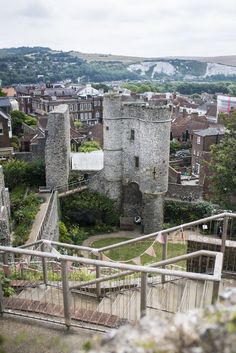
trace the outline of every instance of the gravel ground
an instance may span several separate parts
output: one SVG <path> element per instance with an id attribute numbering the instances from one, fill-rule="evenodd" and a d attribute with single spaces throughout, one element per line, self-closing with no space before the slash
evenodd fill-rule
<path id="1" fill-rule="evenodd" d="M 3 352 L 0 345 L 0 352 L 9 353 L 75 353 L 79 352 L 85 343 L 90 340 L 94 335 L 102 335 L 88 330 L 73 328 L 67 330 L 64 326 L 48 323 L 35 321 L 31 319 L 27 319 L 18 317 L 13 317 L 5 314 L 4 317 L 0 317 L 0 334 L 3 338 Z"/>

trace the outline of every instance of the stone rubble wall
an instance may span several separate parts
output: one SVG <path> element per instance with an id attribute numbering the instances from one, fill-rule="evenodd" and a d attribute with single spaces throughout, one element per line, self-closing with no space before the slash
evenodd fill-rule
<path id="1" fill-rule="evenodd" d="M 41 236 L 42 239 L 45 239 L 53 241 L 58 241 L 59 237 L 59 226 L 58 222 L 59 222 L 58 210 L 59 206 L 58 193 L 54 191 L 52 198 L 45 220 L 45 222 Z"/>
<path id="2" fill-rule="evenodd" d="M 70 167 L 70 127 L 69 110 L 67 105 L 58 105 L 49 115 L 47 127 L 47 135 L 45 153 L 46 175 L 46 187 L 53 189 L 59 187 L 65 186 L 68 184 L 68 180 Z"/>

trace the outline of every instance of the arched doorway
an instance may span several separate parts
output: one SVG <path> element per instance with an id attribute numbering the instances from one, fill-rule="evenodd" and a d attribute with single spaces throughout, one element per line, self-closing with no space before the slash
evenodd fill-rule
<path id="1" fill-rule="evenodd" d="M 131 182 L 127 185 L 123 186 L 122 208 L 124 216 L 129 217 L 133 217 L 133 218 L 138 216 L 142 217 L 142 194 L 139 188 L 139 185 L 135 182 Z"/>

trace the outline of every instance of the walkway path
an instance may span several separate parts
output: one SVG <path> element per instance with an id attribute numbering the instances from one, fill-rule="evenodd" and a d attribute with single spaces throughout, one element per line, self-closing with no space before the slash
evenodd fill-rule
<path id="1" fill-rule="evenodd" d="M 117 231 L 119 232 L 101 234 L 93 236 L 90 237 L 83 242 L 83 246 L 85 246 L 89 247 L 96 241 L 104 239 L 117 238 L 128 238 L 126 239 L 136 238 L 140 237 L 142 235 L 139 229 L 132 231 Z"/>
<path id="2" fill-rule="evenodd" d="M 133 238 L 138 238 L 143 235 L 140 231 L 140 228 L 135 229 L 137 230 L 131 231 L 120 231 L 112 233 L 98 234 L 100 235 L 91 236 L 87 239 L 84 241 L 82 245 L 85 246 L 89 247 L 95 242 L 99 240 L 105 239 L 116 238 L 127 238 L 127 240 Z M 191 234 L 198 235 L 203 235 L 198 231 L 200 230 L 191 231 L 193 230 L 184 230 L 184 240 L 180 231 L 178 233 L 176 232 L 169 233 L 168 237 L 170 242 L 175 243 L 181 243 L 185 240 L 187 240 L 189 235 Z"/>
<path id="3" fill-rule="evenodd" d="M 31 243 L 36 241 L 43 222 L 47 211 L 48 206 L 51 193 L 40 193 L 37 195 L 41 198 L 43 198 L 44 202 L 41 204 L 38 212 L 36 216 L 30 232 L 29 238 L 26 243 L 26 244 Z"/>

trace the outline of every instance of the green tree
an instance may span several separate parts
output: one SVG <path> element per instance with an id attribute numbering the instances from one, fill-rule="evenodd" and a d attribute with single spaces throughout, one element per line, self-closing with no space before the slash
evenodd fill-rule
<path id="1" fill-rule="evenodd" d="M 210 178 L 210 189 L 212 193 L 214 201 L 218 202 L 221 206 L 229 208 L 236 208 L 233 200 L 236 196 L 236 109 L 229 115 L 222 115 L 221 117 L 224 122 L 226 128 L 226 132 L 223 139 L 220 142 L 220 143 L 211 147 L 212 157 L 211 155 L 211 160 L 208 166 L 212 174 Z"/>

